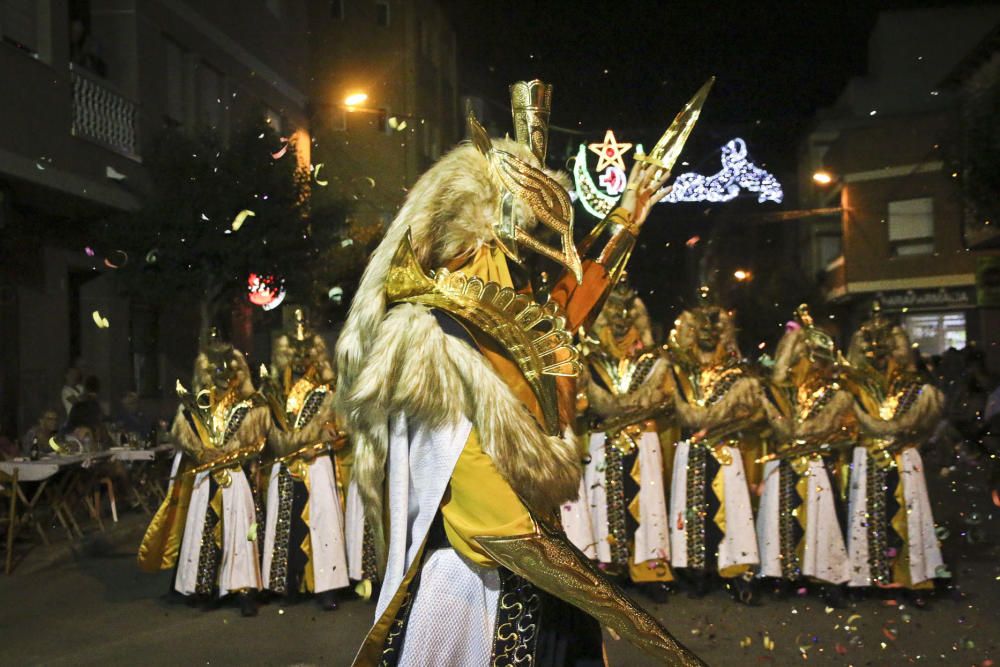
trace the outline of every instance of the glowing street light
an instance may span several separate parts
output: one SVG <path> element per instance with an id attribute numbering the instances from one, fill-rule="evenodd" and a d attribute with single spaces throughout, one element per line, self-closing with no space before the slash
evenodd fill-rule
<path id="1" fill-rule="evenodd" d="M 349 95 L 345 98 L 344 103 L 348 108 L 357 107 L 365 103 L 368 99 L 368 94 L 361 92 L 357 92 Z"/>
<path id="2" fill-rule="evenodd" d="M 814 182 L 821 185 L 828 185 L 834 180 L 832 175 L 828 171 L 821 170 L 814 173 L 812 177 Z"/>
<path id="3" fill-rule="evenodd" d="M 744 282 L 748 281 L 752 279 L 752 273 L 748 270 L 738 269 L 733 273 L 733 277 L 739 282 Z"/>

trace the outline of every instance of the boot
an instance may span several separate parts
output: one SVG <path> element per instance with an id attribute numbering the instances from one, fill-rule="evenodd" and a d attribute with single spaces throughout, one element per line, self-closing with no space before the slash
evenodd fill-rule
<path id="1" fill-rule="evenodd" d="M 337 594 L 335 590 L 328 590 L 318 594 L 318 600 L 319 604 L 324 611 L 332 611 L 338 608 Z"/>
<path id="2" fill-rule="evenodd" d="M 258 612 L 257 602 L 254 596 L 254 591 L 245 590 L 238 593 L 237 597 L 239 603 L 241 616 L 246 617 L 252 617 L 257 616 Z"/>
<path id="3" fill-rule="evenodd" d="M 827 606 L 836 609 L 843 609 L 846 605 L 845 595 L 841 586 L 827 585 L 822 588 L 821 596 Z"/>
<path id="4" fill-rule="evenodd" d="M 759 604 L 756 593 L 756 581 L 752 578 L 748 579 L 741 576 L 733 579 L 729 582 L 730 591 L 736 601 L 749 606 L 758 606 Z"/>
<path id="5" fill-rule="evenodd" d="M 658 582 L 637 583 L 637 588 L 642 595 L 657 604 L 664 604 L 668 602 L 670 593 L 670 588 L 666 583 Z"/>

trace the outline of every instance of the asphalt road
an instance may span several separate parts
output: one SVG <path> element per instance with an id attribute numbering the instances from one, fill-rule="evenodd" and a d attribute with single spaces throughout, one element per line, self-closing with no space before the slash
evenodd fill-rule
<path id="1" fill-rule="evenodd" d="M 310 602 L 265 605 L 257 618 L 243 619 L 234 606 L 206 612 L 168 599 L 169 574 L 141 574 L 134 564 L 134 550 L 145 517 L 129 514 L 114 532 L 70 553 L 66 545 L 35 549 L 11 577 L 0 576 L 0 665 L 348 665 L 373 616 L 373 605 L 356 600 L 344 602 L 336 612 L 324 612 Z M 997 658 L 1000 639 L 1000 511 L 991 505 L 973 465 L 959 465 L 945 477 L 935 465 L 933 494 L 938 523 L 946 526 L 945 553 L 954 574 L 953 586 L 939 594 L 925 610 L 874 597 L 851 603 L 845 609 L 828 609 L 817 597 L 793 595 L 785 600 L 764 595 L 761 607 L 748 608 L 731 602 L 721 590 L 697 601 L 675 594 L 666 605 L 648 605 L 665 626 L 711 665 L 791 664 L 870 665 L 935 664 L 991 666 Z M 654 665 L 624 642 L 606 638 L 611 665 Z M 446 627 L 455 627 L 447 611 L 442 609 Z"/>

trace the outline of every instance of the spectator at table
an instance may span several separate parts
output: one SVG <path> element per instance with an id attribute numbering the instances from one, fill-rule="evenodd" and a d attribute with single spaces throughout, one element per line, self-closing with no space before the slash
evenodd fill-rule
<path id="1" fill-rule="evenodd" d="M 20 451 L 18 443 L 10 439 L 0 430 L 0 460 L 10 460 L 20 455 Z"/>
<path id="2" fill-rule="evenodd" d="M 153 420 L 145 414 L 141 408 L 137 392 L 131 391 L 125 393 L 120 402 L 119 409 L 115 416 L 115 421 L 123 433 L 127 435 L 137 436 L 139 441 L 145 441 L 149 438 L 153 425 Z"/>
<path id="3" fill-rule="evenodd" d="M 72 366 L 66 371 L 63 385 L 60 396 L 64 410 L 64 414 L 68 417 L 74 404 L 80 399 L 84 392 L 83 380 L 82 373 L 79 368 Z"/>
<path id="4" fill-rule="evenodd" d="M 104 422 L 105 416 L 98 397 L 100 386 L 98 378 L 94 376 L 88 376 L 84 382 L 84 392 L 72 407 L 65 427 L 63 431 L 64 435 L 72 435 L 84 443 L 88 443 L 86 449 L 91 450 L 103 449 L 110 445 Z"/>
<path id="5" fill-rule="evenodd" d="M 32 457 L 34 451 L 40 455 L 50 453 L 49 439 L 56 434 L 59 426 L 59 417 L 55 409 L 50 408 L 43 411 L 38 420 L 21 438 L 21 456 Z"/>

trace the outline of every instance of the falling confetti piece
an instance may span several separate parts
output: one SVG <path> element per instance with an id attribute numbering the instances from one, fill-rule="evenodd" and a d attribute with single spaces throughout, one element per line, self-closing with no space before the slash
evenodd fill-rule
<path id="1" fill-rule="evenodd" d="M 328 185 L 328 180 L 319 178 L 319 173 L 325 163 L 318 163 L 314 168 L 314 178 L 317 185 L 324 187 Z"/>
<path id="2" fill-rule="evenodd" d="M 103 329 L 109 328 L 110 324 L 108 318 L 102 317 L 98 310 L 92 312 L 92 317 L 95 323 L 98 328 Z"/>
<path id="3" fill-rule="evenodd" d="M 275 160 L 282 158 L 286 153 L 289 146 L 287 138 L 282 137 L 280 140 L 284 145 L 277 151 L 271 154 L 272 158 Z"/>
<path id="4" fill-rule="evenodd" d="M 353 239 L 347 238 L 348 239 L 344 239 L 340 242 L 342 247 L 347 247 L 353 245 Z"/>
<path id="5" fill-rule="evenodd" d="M 145 261 L 150 264 L 156 263 L 158 256 L 158 249 L 153 249 L 148 252 L 145 258 Z"/>
<path id="6" fill-rule="evenodd" d="M 882 633 L 888 640 L 895 641 L 898 637 L 898 629 L 894 627 L 894 621 L 889 621 L 882 627 Z"/>
<path id="7" fill-rule="evenodd" d="M 374 178 L 370 177 L 365 177 L 366 180 L 371 188 L 374 189 L 376 186 L 376 181 Z"/>
<path id="8" fill-rule="evenodd" d="M 285 613 L 284 609 L 279 609 L 278 612 L 279 615 L 283 615 Z"/>
<path id="9" fill-rule="evenodd" d="M 834 648 L 835 652 L 839 655 L 846 655 L 847 651 L 847 647 L 840 643 L 836 643 Z"/>
<path id="10" fill-rule="evenodd" d="M 105 266 L 112 269 L 117 269 L 122 267 L 128 262 L 128 256 L 126 252 L 122 250 L 114 250 L 109 258 L 105 258 L 104 261 Z"/>
<path id="11" fill-rule="evenodd" d="M 688 248 L 692 248 L 696 246 L 700 241 L 700 236 L 696 235 L 688 239 L 685 243 Z"/>
<path id="12" fill-rule="evenodd" d="M 859 614 L 855 613 L 848 617 L 848 618 L 845 625 L 848 626 L 852 626 L 855 620 L 859 620 L 863 617 Z"/>
<path id="13" fill-rule="evenodd" d="M 749 648 L 752 644 L 752 637 L 746 636 L 741 639 L 739 643 L 741 648 Z"/>
<path id="14" fill-rule="evenodd" d="M 366 601 L 370 599 L 372 594 L 372 585 L 370 579 L 364 579 L 354 586 L 354 590 L 361 599 Z"/>
<path id="15" fill-rule="evenodd" d="M 775 643 L 773 639 L 768 635 L 764 635 L 763 640 L 763 645 L 765 649 L 769 651 L 773 651 L 775 647 Z"/>
<path id="16" fill-rule="evenodd" d="M 247 535 L 247 541 L 253 542 L 257 540 L 257 530 L 258 526 L 257 522 L 253 522 L 248 530 Z"/>
<path id="17" fill-rule="evenodd" d="M 621 639 L 620 635 L 613 629 L 609 627 L 607 627 L 608 634 L 612 637 L 613 640 L 618 641 Z"/>
<path id="18" fill-rule="evenodd" d="M 90 246 L 84 248 L 84 251 L 87 256 L 91 257 L 95 256 L 95 251 Z"/>
<path id="19" fill-rule="evenodd" d="M 242 226 L 247 217 L 255 217 L 255 213 L 248 209 L 244 209 L 238 213 L 232 223 L 231 227 L 232 231 L 238 231 Z"/>
<path id="20" fill-rule="evenodd" d="M 951 578 L 951 574 L 947 567 L 943 565 L 939 565 L 935 571 L 935 576 L 938 578 Z"/>

